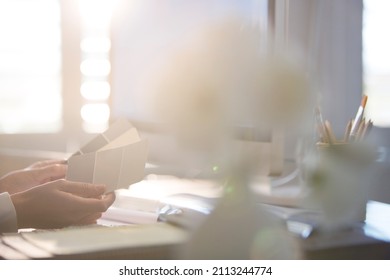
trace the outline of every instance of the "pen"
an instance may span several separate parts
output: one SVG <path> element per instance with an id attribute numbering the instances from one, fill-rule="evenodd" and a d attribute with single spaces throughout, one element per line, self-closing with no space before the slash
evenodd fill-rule
<path id="1" fill-rule="evenodd" d="M 364 111 L 366 104 L 368 96 L 364 95 L 361 101 L 361 105 L 359 106 L 358 111 L 355 118 L 351 129 L 350 138 L 355 139 L 357 135 L 359 127 L 361 123 L 363 117 Z"/>

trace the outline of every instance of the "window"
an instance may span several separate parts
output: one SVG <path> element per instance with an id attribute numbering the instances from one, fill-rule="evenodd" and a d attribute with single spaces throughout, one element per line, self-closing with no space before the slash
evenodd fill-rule
<path id="1" fill-rule="evenodd" d="M 59 1 L 47 0 L 0 0 L 0 35 L 1 39 L 0 50 L 0 133 L 51 133 L 60 131 L 62 127 L 61 69 L 61 34 Z"/>
<path id="2" fill-rule="evenodd" d="M 388 14 L 390 7 L 390 2 L 381 0 L 364 0 L 363 45 L 364 79 L 364 93 L 369 96 L 366 113 L 367 117 L 372 119 L 375 125 L 385 127 L 390 127 L 390 65 L 388 61 L 390 46 L 390 40 L 387 35 L 390 22 Z"/>
<path id="3" fill-rule="evenodd" d="M 109 79 L 111 70 L 110 53 L 111 44 L 110 35 L 110 27 L 111 17 L 113 10 L 117 5 L 117 1 L 109 0 L 79 0 L 79 5 L 81 17 L 81 62 L 80 67 L 82 78 L 80 90 L 83 99 L 83 103 L 80 111 L 83 123 L 83 129 L 87 132 L 101 132 L 107 128 L 110 116 L 110 108 L 108 103 L 111 90 Z"/>
<path id="4" fill-rule="evenodd" d="M 1 38 L 0 53 L 0 148 L 46 150 L 50 150 L 72 152 L 91 137 L 89 133 L 101 132 L 107 127 L 110 114 L 109 104 L 110 90 L 109 80 L 111 71 L 109 56 L 110 51 L 109 28 L 111 12 L 117 1 L 100 0 L 0 0 L 0 34 Z"/>

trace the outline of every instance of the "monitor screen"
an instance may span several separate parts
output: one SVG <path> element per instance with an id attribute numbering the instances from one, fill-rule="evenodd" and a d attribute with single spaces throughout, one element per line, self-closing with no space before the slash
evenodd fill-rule
<path id="1" fill-rule="evenodd" d="M 201 31 L 218 22 L 233 17 L 241 19 L 243 27 L 266 33 L 268 26 L 268 8 L 266 0 L 197 0 L 181 1 L 175 0 L 149 1 L 139 0 L 137 1 L 121 1 L 113 18 L 111 34 L 112 44 L 112 73 L 111 77 L 112 99 L 112 118 L 127 118 L 145 128 L 147 132 L 155 135 L 161 121 L 151 109 L 150 104 L 152 97 L 148 95 L 150 84 L 157 69 L 168 63 L 174 53 L 182 49 L 184 44 Z M 243 122 L 231 124 L 235 127 L 235 136 L 242 153 L 250 155 L 255 155 L 263 162 L 265 157 L 268 163 L 266 168 L 262 169 L 261 173 L 276 174 L 281 172 L 283 164 L 283 133 L 280 129 L 269 128 L 261 131 L 254 129 L 252 121 L 247 119 Z M 161 136 L 151 139 L 151 161 L 158 161 L 162 158 L 172 157 L 171 149 L 166 138 Z"/>

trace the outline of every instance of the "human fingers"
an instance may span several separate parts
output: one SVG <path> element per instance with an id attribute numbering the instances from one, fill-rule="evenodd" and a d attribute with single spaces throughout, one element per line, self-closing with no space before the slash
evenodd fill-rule
<path id="1" fill-rule="evenodd" d="M 111 206 L 114 202 L 116 198 L 115 193 L 116 192 L 110 192 L 106 194 L 102 197 L 102 200 L 106 203 L 107 207 L 107 208 Z"/>
<path id="2" fill-rule="evenodd" d="M 30 172 L 33 172 L 37 182 L 41 184 L 48 182 L 53 181 L 60 179 L 65 178 L 65 177 L 67 170 L 67 165 L 61 164 L 53 164 L 30 170 Z"/>
<path id="3" fill-rule="evenodd" d="M 112 205 L 115 200 L 115 195 L 113 192 L 102 196 L 99 197 L 101 198 L 87 198 L 74 196 L 73 198 L 74 208 L 76 211 L 80 211 L 80 210 L 86 213 L 100 212 L 101 213 L 105 212 Z"/>
<path id="4" fill-rule="evenodd" d="M 50 165 L 59 164 L 63 164 L 63 165 L 67 164 L 67 161 L 64 159 L 50 159 L 48 160 L 44 160 L 36 162 L 32 164 L 28 167 L 28 169 L 32 169 L 45 167 Z"/>
<path id="5" fill-rule="evenodd" d="M 106 186 L 81 182 L 77 182 L 64 180 L 59 180 L 60 184 L 59 189 L 60 190 L 67 193 L 73 194 L 73 195 L 85 198 L 97 198 L 104 194 L 106 190 Z"/>

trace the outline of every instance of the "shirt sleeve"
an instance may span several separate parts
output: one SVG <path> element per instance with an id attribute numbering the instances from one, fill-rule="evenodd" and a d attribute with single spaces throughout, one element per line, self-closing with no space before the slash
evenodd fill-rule
<path id="1" fill-rule="evenodd" d="M 13 204 L 9 194 L 6 192 L 2 193 L 0 193 L 0 233 L 12 232 L 16 232 L 17 230 L 17 221 L 16 212 Z"/>

